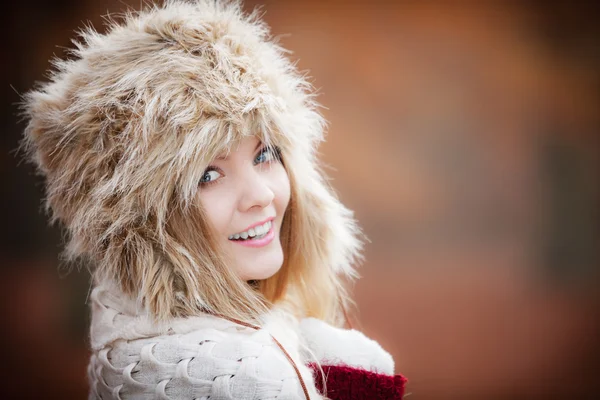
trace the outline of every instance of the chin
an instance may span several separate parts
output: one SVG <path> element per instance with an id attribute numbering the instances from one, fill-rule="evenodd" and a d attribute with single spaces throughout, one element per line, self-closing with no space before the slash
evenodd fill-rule
<path id="1" fill-rule="evenodd" d="M 251 271 L 247 271 L 247 273 L 243 275 L 245 276 L 243 280 L 262 280 L 267 279 L 273 276 L 280 270 L 281 266 L 281 265 L 271 268 L 264 268 L 260 270 Z"/>
<path id="2" fill-rule="evenodd" d="M 258 265 L 261 267 L 253 268 L 240 268 L 240 275 L 243 279 L 247 281 L 252 280 L 262 280 L 267 279 L 271 277 L 277 273 L 281 268 L 283 263 L 283 259 L 279 259 L 268 262 L 258 262 L 254 265 Z"/>
<path id="3" fill-rule="evenodd" d="M 270 278 L 280 270 L 284 261 L 284 255 L 280 245 L 279 248 L 270 249 L 262 254 L 257 254 L 250 256 L 246 254 L 237 254 L 236 261 L 238 274 L 244 281 L 255 280 L 262 280 Z"/>

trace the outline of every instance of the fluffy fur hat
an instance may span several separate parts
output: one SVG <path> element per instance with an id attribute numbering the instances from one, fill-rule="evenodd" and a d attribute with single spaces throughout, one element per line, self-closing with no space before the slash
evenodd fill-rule
<path id="1" fill-rule="evenodd" d="M 118 21 L 111 20 L 104 35 L 89 28 L 83 31 L 70 60 L 55 60 L 50 80 L 25 95 L 23 110 L 28 122 L 24 142 L 27 152 L 46 179 L 46 203 L 53 221 L 61 221 L 69 232 L 66 253 L 69 259 L 83 258 L 92 264 L 96 279 L 113 279 L 127 292 L 140 299 L 157 315 L 191 314 L 210 303 L 203 282 L 203 267 L 186 241 L 176 234 L 171 225 L 174 214 L 191 217 L 199 181 L 208 163 L 242 136 L 255 135 L 280 147 L 294 188 L 292 201 L 306 212 L 305 225 L 321 244 L 311 248 L 295 243 L 302 252 L 318 252 L 322 264 L 315 267 L 332 272 L 330 276 L 355 275 L 353 266 L 360 249 L 359 231 L 351 214 L 337 199 L 316 159 L 316 149 L 323 136 L 324 122 L 318 111 L 310 86 L 285 56 L 286 52 L 270 36 L 269 30 L 256 13 L 245 15 L 237 2 L 178 0 L 137 12 L 128 12 Z"/>

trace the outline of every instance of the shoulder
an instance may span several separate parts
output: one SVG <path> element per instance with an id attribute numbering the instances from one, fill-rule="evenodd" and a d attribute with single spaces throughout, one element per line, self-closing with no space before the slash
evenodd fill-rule
<path id="1" fill-rule="evenodd" d="M 299 386 L 295 372 L 287 360 L 279 354 L 278 349 L 271 344 L 270 338 L 263 330 L 245 335 L 211 329 L 201 329 L 182 334 L 163 335 L 131 340 L 117 340 L 94 352 L 90 361 L 89 374 L 92 391 L 104 398 L 112 398 L 106 395 L 118 393 L 114 398 L 128 398 L 147 395 L 176 399 L 183 398 L 199 398 L 210 396 L 226 399 L 258 399 L 268 397 L 268 393 L 286 395 L 292 398 L 300 398 Z"/>
<path id="2" fill-rule="evenodd" d="M 149 319 L 131 309 L 132 305 L 115 296 L 115 291 L 96 288 L 92 294 L 92 336 L 93 350 L 88 369 L 91 398 L 138 398 L 148 396 L 174 399 L 212 397 L 227 399 L 257 399 L 280 396 L 291 399 L 303 399 L 304 395 L 294 368 L 274 342 L 269 331 L 265 329 L 256 330 L 208 315 L 185 319 L 175 319 L 162 326 L 152 325 Z M 296 358 L 304 380 L 310 385 L 314 398 L 318 398 L 310 370 Z M 293 357 L 297 347 L 293 337 L 288 335 L 283 340 Z"/>
<path id="3" fill-rule="evenodd" d="M 328 365 L 344 365 L 361 368 L 366 370 L 390 375 L 394 375 L 394 361 L 391 355 L 376 341 L 368 337 L 360 331 L 353 329 L 344 329 L 335 327 L 315 318 L 306 318 L 300 321 L 300 332 L 307 346 L 315 357 L 322 363 Z"/>
<path id="4" fill-rule="evenodd" d="M 90 295 L 91 314 L 90 337 L 91 346 L 93 350 L 98 350 L 118 340 L 134 340 L 162 336 L 171 336 L 175 334 L 185 334 L 196 331 L 210 332 L 212 331 L 237 333 L 244 328 L 232 322 L 206 314 L 190 318 L 175 318 L 158 324 L 150 315 L 143 306 L 123 293 L 111 283 L 106 282 L 95 286 Z"/>

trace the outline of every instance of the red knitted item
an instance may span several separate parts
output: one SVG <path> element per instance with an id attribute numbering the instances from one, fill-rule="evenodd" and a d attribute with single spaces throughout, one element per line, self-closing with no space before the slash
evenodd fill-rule
<path id="1" fill-rule="evenodd" d="M 403 376 L 398 374 L 393 376 L 379 373 L 371 372 L 363 369 L 342 365 L 322 365 L 326 378 L 327 391 L 326 396 L 333 400 L 357 400 L 372 399 L 401 400 L 405 389 L 405 384 L 409 381 Z M 316 386 L 320 393 L 323 394 L 322 378 L 320 372 L 314 363 L 307 364 L 313 371 Z"/>

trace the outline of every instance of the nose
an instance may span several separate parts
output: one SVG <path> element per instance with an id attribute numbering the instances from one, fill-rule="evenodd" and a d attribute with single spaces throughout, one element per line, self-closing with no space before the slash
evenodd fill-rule
<path id="1" fill-rule="evenodd" d="M 260 209 L 268 206 L 273 202 L 275 195 L 266 177 L 258 170 L 254 168 L 249 168 L 247 173 L 241 176 L 241 182 L 239 183 L 241 192 L 239 204 L 240 212 L 245 212 L 250 210 L 255 207 Z"/>

